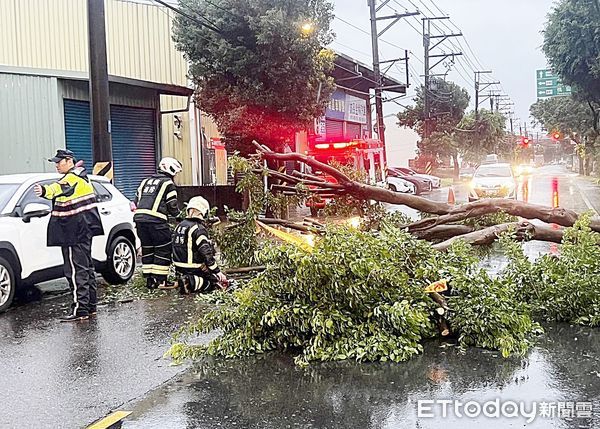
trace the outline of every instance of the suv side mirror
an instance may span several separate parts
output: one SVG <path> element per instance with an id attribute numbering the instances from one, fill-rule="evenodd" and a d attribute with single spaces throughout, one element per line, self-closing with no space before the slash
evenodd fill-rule
<path id="1" fill-rule="evenodd" d="M 24 209 L 22 218 L 24 222 L 29 223 L 31 218 L 38 217 L 43 217 L 49 214 L 52 211 L 48 205 L 39 203 L 28 203 Z"/>

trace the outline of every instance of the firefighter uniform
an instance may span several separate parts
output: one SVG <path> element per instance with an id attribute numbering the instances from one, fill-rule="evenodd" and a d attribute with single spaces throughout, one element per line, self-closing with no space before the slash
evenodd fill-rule
<path id="1" fill-rule="evenodd" d="M 147 281 L 148 288 L 154 288 L 166 282 L 171 262 L 171 232 L 168 222 L 168 215 L 175 216 L 179 214 L 176 188 L 171 175 L 160 172 L 142 181 L 138 189 L 135 201 L 137 208 L 134 218 L 138 235 L 142 245 L 142 272 Z"/>
<path id="2" fill-rule="evenodd" d="M 92 237 L 104 234 L 97 206 L 95 191 L 83 167 L 77 167 L 72 169 L 56 182 L 41 187 L 42 191 L 41 196 L 52 201 L 53 205 L 48 227 L 47 240 L 47 246 L 61 246 L 64 262 L 64 273 L 73 294 L 72 313 L 70 317 L 84 317 L 96 312 L 97 299 L 96 295 L 97 287 L 93 260 L 91 254 Z"/>
<path id="3" fill-rule="evenodd" d="M 173 236 L 173 264 L 176 270 L 179 288 L 181 293 L 204 292 L 209 292 L 219 287 L 219 268 L 215 260 L 215 252 L 213 244 L 209 239 L 207 230 L 202 219 L 194 218 L 187 218 L 176 226 Z"/>

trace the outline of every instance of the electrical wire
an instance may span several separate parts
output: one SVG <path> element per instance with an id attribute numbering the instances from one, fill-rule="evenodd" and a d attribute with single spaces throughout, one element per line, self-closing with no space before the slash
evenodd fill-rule
<path id="1" fill-rule="evenodd" d="M 222 32 L 216 25 L 203 15 L 196 13 L 197 16 L 205 22 L 203 22 L 173 6 L 166 2 L 162 0 L 151 0 L 169 9 L 191 21 L 192 21 L 201 26 L 210 29 L 218 34 L 222 34 Z"/>
<path id="2" fill-rule="evenodd" d="M 371 37 L 371 33 L 340 17 L 336 15 L 334 18 L 347 25 Z M 382 38 L 379 38 L 380 41 L 388 45 L 396 48 L 402 50 L 406 50 L 406 48 L 400 46 L 386 40 Z"/>
<path id="3" fill-rule="evenodd" d="M 440 46 L 448 45 L 454 49 L 462 51 L 463 55 L 455 57 L 458 65 L 462 71 L 468 75 L 476 71 L 484 68 L 481 62 L 473 50 L 464 34 L 455 40 L 449 38 L 442 42 Z M 455 68 L 455 71 L 467 85 L 473 88 L 474 84 L 471 79 L 464 76 L 461 71 Z M 435 15 L 432 9 L 427 6 L 422 0 L 417 0 L 431 16 Z M 447 14 L 437 6 L 433 0 L 429 0 L 431 3 L 442 15 L 447 16 Z M 439 21 L 449 32 L 455 31 L 445 23 L 446 20 Z M 462 33 L 461 29 L 449 19 L 448 21 L 458 32 Z M 481 83 L 491 83 L 493 78 L 486 76 Z M 505 93 L 506 92 L 501 84 L 494 84 L 494 87 Z M 434 21 L 432 24 L 433 28 L 443 33 L 444 32 Z M 397 0 L 393 0 L 393 2 L 403 8 L 407 7 Z M 420 9 L 412 0 L 407 0 L 415 8 Z M 467 46 L 466 50 L 460 40 L 462 38 Z M 413 16 L 417 23 L 420 23 L 418 19 Z M 422 35 L 422 30 L 417 32 Z M 416 30 L 413 25 L 410 26 Z M 467 70 L 468 67 L 471 71 Z"/>

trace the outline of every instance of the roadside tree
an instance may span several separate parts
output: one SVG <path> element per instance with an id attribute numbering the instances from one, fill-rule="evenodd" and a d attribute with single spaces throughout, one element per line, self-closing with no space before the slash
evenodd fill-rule
<path id="1" fill-rule="evenodd" d="M 462 119 L 469 102 L 470 98 L 466 90 L 454 83 L 438 79 L 432 79 L 428 95 L 430 99 L 431 117 L 428 123 L 429 137 L 425 137 L 425 130 L 424 99 L 425 87 L 423 86 L 417 89 L 417 94 L 414 100 L 415 105 L 398 114 L 398 125 L 411 128 L 421 136 L 421 140 L 418 144 L 419 155 L 432 155 L 436 157 L 447 158 L 452 157 L 455 178 L 458 178 L 459 172 L 458 156 L 459 152 L 458 144 L 454 138 L 455 129 Z"/>
<path id="2" fill-rule="evenodd" d="M 176 45 L 190 62 L 189 74 L 197 88 L 196 104 L 214 119 L 225 138 L 228 151 L 239 150 L 245 155 L 251 151 L 250 141 L 258 139 L 274 149 L 281 149 L 285 142 L 292 141 L 295 132 L 311 125 L 314 118 L 322 114 L 334 86 L 330 73 L 333 67 L 333 53 L 322 48 L 330 43 L 333 37 L 330 26 L 333 15 L 333 6 L 328 0 L 296 0 L 284 2 L 275 2 L 267 0 L 180 0 L 180 9 L 186 16 L 177 16 L 174 29 L 174 38 Z"/>
<path id="3" fill-rule="evenodd" d="M 587 175 L 590 171 L 590 162 L 593 157 L 598 157 L 597 149 L 600 130 L 600 33 L 599 29 L 600 3 L 596 0 L 561 0 L 555 6 L 548 16 L 548 20 L 543 33 L 544 37 L 543 50 L 552 68 L 561 78 L 564 83 L 573 86 L 575 100 L 582 100 L 589 111 L 589 115 L 583 113 L 578 121 L 587 121 L 591 116 L 591 126 L 575 132 L 583 133 L 592 127 L 595 133 L 587 133 L 587 137 L 581 134 L 584 139 L 583 144 L 579 143 L 579 154 L 587 160 L 583 170 Z M 580 106 L 575 106 L 575 101 L 572 105 L 580 112 Z"/>
<path id="4" fill-rule="evenodd" d="M 595 143 L 598 139 L 600 135 L 593 125 L 594 121 L 594 115 L 588 104 L 573 97 L 565 97 L 555 97 L 544 100 L 540 100 L 530 106 L 530 112 L 535 121 L 535 125 L 540 125 L 550 132 L 558 132 L 576 143 L 578 148 L 577 152 L 580 158 L 580 169 L 585 175 L 590 172 L 590 161 L 595 149 Z"/>
<path id="5" fill-rule="evenodd" d="M 472 162 L 478 162 L 487 154 L 497 154 L 504 159 L 511 160 L 514 158 L 515 150 L 515 145 L 513 141 L 507 139 L 507 134 L 505 129 L 506 123 L 506 117 L 498 112 L 493 112 L 486 110 L 480 110 L 477 120 L 474 112 L 465 115 L 455 130 L 455 139 L 458 144 L 459 151 L 463 158 Z"/>

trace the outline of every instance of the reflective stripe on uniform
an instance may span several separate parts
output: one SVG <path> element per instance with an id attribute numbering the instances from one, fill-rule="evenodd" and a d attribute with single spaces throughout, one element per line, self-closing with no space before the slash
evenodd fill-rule
<path id="1" fill-rule="evenodd" d="M 159 206 L 166 189 L 171 182 L 172 181 L 166 180 L 162 185 L 156 197 L 153 205 L 152 210 L 153 211 L 158 213 Z"/>
<path id="2" fill-rule="evenodd" d="M 192 264 L 193 262 L 193 232 L 195 232 L 198 228 L 196 224 L 188 230 L 187 245 L 187 258 L 188 264 Z"/>
<path id="3" fill-rule="evenodd" d="M 141 199 L 142 194 L 142 190 L 145 185 L 145 184 L 148 179 L 144 179 L 140 184 L 137 191 L 137 195 L 138 201 L 137 201 L 139 204 L 139 200 Z"/>
<path id="4" fill-rule="evenodd" d="M 61 201 L 56 201 L 54 205 L 56 206 L 54 207 L 62 207 L 67 208 L 70 206 L 86 200 L 88 199 L 92 199 L 93 198 L 95 202 L 95 195 L 86 195 L 81 197 L 73 199 L 70 200 L 65 202 Z"/>
<path id="5" fill-rule="evenodd" d="M 196 241 L 196 245 L 198 246 L 204 241 L 209 241 L 207 237 L 203 235 L 200 235 Z"/>
<path id="6" fill-rule="evenodd" d="M 182 268 L 197 268 L 206 269 L 206 265 L 203 263 L 191 263 L 177 262 L 173 262 L 173 264 L 175 267 Z"/>
<path id="7" fill-rule="evenodd" d="M 200 276 L 194 276 L 195 282 L 194 292 L 195 291 L 199 291 L 201 290 L 203 285 L 204 285 L 204 278 Z"/>
<path id="8" fill-rule="evenodd" d="M 72 316 L 76 316 L 79 309 L 79 302 L 77 296 L 77 288 L 78 290 L 76 279 L 76 271 L 75 266 L 73 261 L 72 250 L 72 246 L 68 246 L 68 252 L 69 260 L 71 268 L 71 280 L 73 288 L 73 299 L 74 303 Z"/>
<path id="9" fill-rule="evenodd" d="M 177 192 L 175 189 L 167 194 L 166 199 L 168 201 L 172 199 L 176 199 L 177 197 Z"/>
<path id="10" fill-rule="evenodd" d="M 93 209 L 98 205 L 94 202 L 85 206 L 75 209 L 68 211 L 61 211 L 53 210 L 51 214 L 52 216 L 59 217 L 64 217 L 69 216 L 89 210 Z"/>
<path id="11" fill-rule="evenodd" d="M 154 210 L 142 209 L 137 209 L 135 212 L 135 214 L 145 214 L 156 217 L 162 219 L 167 220 L 168 218 L 167 216 Z"/>
<path id="12" fill-rule="evenodd" d="M 143 265 L 142 266 L 142 273 L 147 274 L 168 274 L 169 272 L 169 267 L 170 266 L 166 265 L 145 264 Z"/>

